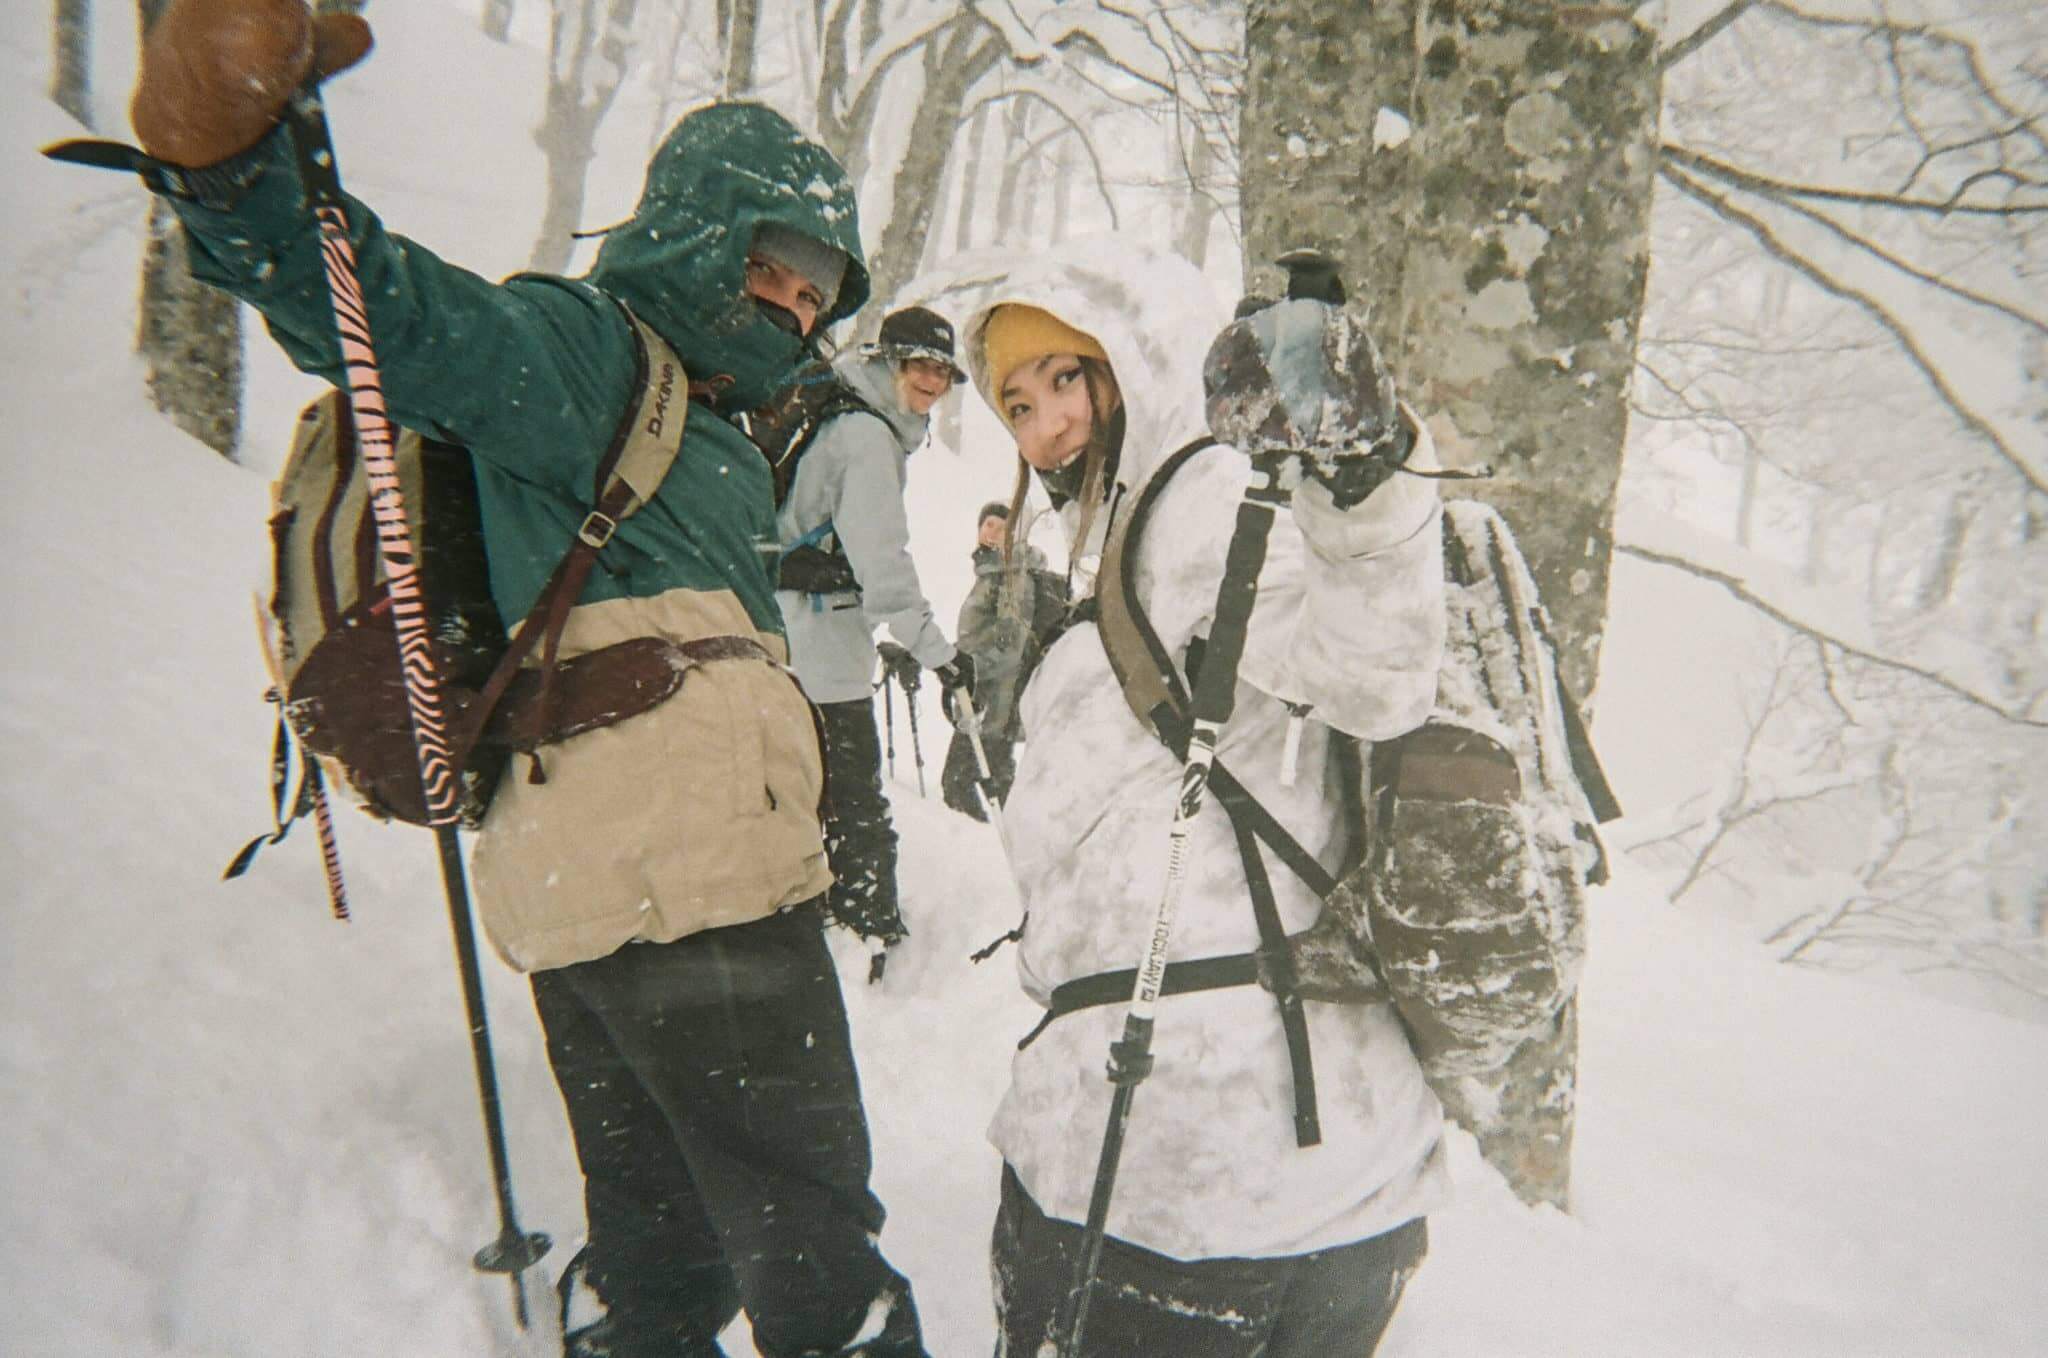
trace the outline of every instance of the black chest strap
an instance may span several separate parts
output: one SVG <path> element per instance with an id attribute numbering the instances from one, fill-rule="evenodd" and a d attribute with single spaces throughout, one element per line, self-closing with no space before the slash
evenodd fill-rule
<path id="1" fill-rule="evenodd" d="M 1073 979 L 1054 988 L 1044 1016 L 1016 1045 L 1020 1051 L 1032 1044 L 1052 1022 L 1068 1014 L 1084 1009 L 1109 1006 L 1128 1001 L 1134 991 L 1137 973 L 1134 967 Z M 1244 953 L 1167 963 L 1160 995 L 1168 996 L 1254 984 L 1259 980 L 1259 962 L 1256 954 Z"/>

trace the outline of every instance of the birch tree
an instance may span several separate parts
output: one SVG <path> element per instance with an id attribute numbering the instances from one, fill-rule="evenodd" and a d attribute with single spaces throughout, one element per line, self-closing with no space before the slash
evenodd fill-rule
<path id="1" fill-rule="evenodd" d="M 552 0 L 548 82 L 544 115 L 534 135 L 547 161 L 547 192 L 544 214 L 529 265 L 534 271 L 562 272 L 569 262 L 582 215 L 588 169 L 595 150 L 596 132 L 616 98 L 634 48 L 637 0 Z"/>
<path id="2" fill-rule="evenodd" d="M 94 125 L 91 103 L 90 57 L 91 51 L 91 0 L 56 0 L 53 17 L 53 49 L 51 99 L 62 109 L 90 131 Z"/>
<path id="3" fill-rule="evenodd" d="M 184 233 L 172 211 L 152 197 L 141 273 L 137 346 L 145 364 L 145 382 L 154 404 L 181 428 L 231 460 L 239 439 L 243 377 L 240 305 L 231 296 L 196 282 L 191 276 Z M 140 0 L 139 17 L 144 34 L 162 7 L 162 0 Z"/>

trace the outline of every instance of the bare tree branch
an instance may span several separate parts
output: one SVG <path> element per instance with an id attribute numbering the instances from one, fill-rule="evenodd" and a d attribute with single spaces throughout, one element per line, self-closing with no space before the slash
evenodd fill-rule
<path id="1" fill-rule="evenodd" d="M 1684 39 L 1665 50 L 1658 59 L 1659 70 L 1666 70 L 1687 58 L 1730 26 L 1755 4 L 1758 0 L 1733 0 L 1730 4 L 1703 23 Z"/>
<path id="2" fill-rule="evenodd" d="M 1789 629 L 1826 643 L 1843 653 L 1882 667 L 1917 677 L 2010 723 L 2040 729 L 2048 729 L 2048 721 L 2015 711 L 1939 673 L 1847 641 L 1816 624 L 1793 616 L 1756 593 L 1736 577 L 1680 556 L 1620 540 L 1614 550 L 1656 564 L 1670 567 L 1719 585 L 1734 596 Z"/>
<path id="3" fill-rule="evenodd" d="M 1983 98 L 2014 124 L 2015 131 L 2031 140 L 2042 154 L 2048 154 L 2048 136 L 2044 136 L 2038 116 L 2022 112 L 1997 87 L 1984 68 L 1976 46 L 1946 31 L 1929 25 L 1907 25 L 1880 18 L 1868 19 L 1812 14 L 1782 0 L 1759 0 L 1759 11 L 1808 27 L 1916 40 L 1957 57 Z"/>
<path id="4" fill-rule="evenodd" d="M 1939 367 L 1914 338 L 1909 328 L 1877 298 L 1832 276 L 1781 241 L 1768 224 L 1669 164 L 1660 166 L 1659 175 L 1718 215 L 1748 231 L 1771 255 L 1833 295 L 1857 304 L 1892 336 L 1945 403 L 1965 425 L 1985 441 L 2037 491 L 2048 491 L 2048 482 L 2006 440 L 2000 432 L 1963 400 Z"/>
<path id="5" fill-rule="evenodd" d="M 2048 203 L 1968 204 L 1952 200 L 1917 199 L 1893 194 L 1801 184 L 1765 176 L 1685 148 L 1667 143 L 1660 148 L 1664 160 L 1744 189 L 1779 198 L 1788 197 L 1807 198 L 1945 215 L 1960 214 L 2006 217 L 2048 214 Z"/>
<path id="6" fill-rule="evenodd" d="M 1098 188 L 1109 214 L 1112 229 L 1120 229 L 1119 215 L 1099 153 L 1087 131 L 1068 111 L 1039 91 L 1028 88 L 1016 88 L 996 92 L 976 101 L 961 113 L 963 120 L 974 112 L 1012 99 L 1031 99 L 1049 110 L 1062 121 L 1080 142 L 1090 162 Z"/>

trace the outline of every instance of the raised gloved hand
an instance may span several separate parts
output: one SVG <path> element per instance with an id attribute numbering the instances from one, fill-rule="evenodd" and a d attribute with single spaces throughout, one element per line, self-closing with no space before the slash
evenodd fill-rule
<path id="1" fill-rule="evenodd" d="M 373 41 L 368 23 L 355 14 L 311 14 L 303 0 L 173 0 L 150 28 L 143 45 L 140 72 L 130 111 L 131 122 L 144 151 L 163 161 L 190 169 L 213 165 L 254 146 L 277 123 L 294 91 L 311 75 L 323 79 L 353 66 L 367 54 Z"/>
<path id="2" fill-rule="evenodd" d="M 1406 462 L 1415 436 L 1395 397 L 1388 370 L 1361 325 L 1336 304 L 1300 296 L 1254 310 L 1225 327 L 1211 347 L 1204 368 L 1206 410 L 1212 434 L 1249 454 L 1292 453 L 1301 455 L 1307 473 L 1329 488 L 1336 508 L 1344 511 L 1362 502 Z"/>
<path id="3" fill-rule="evenodd" d="M 974 711 L 975 668 L 972 656 L 963 651 L 956 651 L 954 658 L 934 671 L 942 686 L 942 706 L 948 717 L 957 727 L 962 721 L 965 714 Z"/>
<path id="4" fill-rule="evenodd" d="M 1361 503 L 1405 465 L 1415 443 L 1414 433 L 1402 419 L 1396 428 L 1378 441 L 1307 461 L 1307 472 L 1330 490 L 1334 507 L 1339 510 L 1347 510 Z"/>
<path id="5" fill-rule="evenodd" d="M 892 676 L 906 694 L 914 694 L 921 684 L 922 668 L 906 649 L 892 642 L 884 641 L 878 644 L 878 650 L 884 669 L 885 681 Z"/>

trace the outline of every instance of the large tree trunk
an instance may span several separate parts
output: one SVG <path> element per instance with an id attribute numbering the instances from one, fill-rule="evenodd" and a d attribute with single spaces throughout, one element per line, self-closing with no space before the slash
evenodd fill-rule
<path id="1" fill-rule="evenodd" d="M 1213 153 L 1206 135 L 1197 129 L 1193 147 L 1188 151 L 1189 192 L 1181 212 L 1175 249 L 1199 269 L 1205 268 L 1209 239 L 1215 214 L 1215 200 L 1208 184 L 1213 158 Z"/>
<path id="2" fill-rule="evenodd" d="M 154 404 L 182 429 L 233 461 L 239 436 L 243 374 L 242 339 L 239 305 L 233 297 L 193 280 L 189 268 L 184 233 L 174 214 L 159 200 L 152 200 L 142 273 L 137 347 L 146 362 L 146 382 Z"/>
<path id="3" fill-rule="evenodd" d="M 1053 189 L 1049 230 L 1051 244 L 1058 245 L 1066 239 L 1069 233 L 1072 210 L 1072 186 L 1075 176 L 1072 135 L 1064 135 L 1055 142 L 1052 158 Z"/>
<path id="4" fill-rule="evenodd" d="M 913 113 L 902 160 L 895 172 L 890 215 L 869 258 L 873 298 L 886 306 L 914 273 L 933 223 L 934 209 L 968 89 L 1002 57 L 1004 44 L 980 19 L 967 18 L 927 44 L 924 54 L 924 91 Z"/>
<path id="5" fill-rule="evenodd" d="M 1581 696 L 1592 689 L 1604 623 L 1614 507 L 1643 289 L 1659 89 L 1654 34 L 1622 8 L 1548 5 L 1531 0 L 1386 0 L 1364 8 L 1348 0 L 1252 0 L 1247 23 L 1248 76 L 1242 126 L 1248 287 L 1275 291 L 1274 255 L 1295 245 L 1316 244 L 1336 253 L 1400 384 L 1454 465 L 1493 464 L 1498 474 L 1472 491 L 1500 507 L 1520 538 L 1556 627 L 1568 683 Z M 1567 1010 L 1555 1035 L 1517 1055 L 1526 1104 L 1481 1137 L 1482 1148 L 1526 1200 L 1568 1204 L 1577 1017 Z"/>
<path id="6" fill-rule="evenodd" d="M 612 105 L 629 56 L 637 0 L 554 0 L 550 50 L 550 70 L 544 117 L 534 134 L 547 163 L 547 194 L 544 215 L 528 266 L 535 271 L 560 273 L 569 265 L 583 211 L 586 181 L 597 129 Z"/>
<path id="7" fill-rule="evenodd" d="M 90 56 L 91 0 L 56 0 L 53 22 L 53 62 L 51 97 L 58 106 L 89 130 L 94 128 L 91 104 Z"/>
<path id="8" fill-rule="evenodd" d="M 759 20 L 759 0 L 732 0 L 726 50 L 727 61 L 724 85 L 725 97 L 732 99 L 749 98 L 754 91 Z"/>
<path id="9" fill-rule="evenodd" d="M 1013 245 L 1019 242 L 1017 222 L 1021 182 L 1033 106 L 1030 100 L 1017 99 L 1011 101 L 1002 123 L 1002 173 L 999 180 L 993 216 L 995 221 L 994 245 Z"/>
<path id="10" fill-rule="evenodd" d="M 243 380 L 242 331 L 239 304 L 229 295 L 196 282 L 191 276 L 184 234 L 173 213 L 160 200 L 152 199 L 140 280 L 137 348 L 145 362 L 146 384 L 155 405 L 183 429 L 232 461 L 238 443 Z M 165 0 L 139 0 L 138 15 L 144 34 L 161 9 Z"/>
<path id="11" fill-rule="evenodd" d="M 956 252 L 972 248 L 974 223 L 990 113 L 988 105 L 984 104 L 975 113 L 966 131 L 966 144 L 953 246 Z"/>
<path id="12" fill-rule="evenodd" d="M 1489 0 L 1434 5 L 1418 17 L 1418 0 L 1381 3 L 1364 12 L 1343 0 L 1266 0 L 1250 7 L 1248 90 L 1243 122 L 1248 283 L 1276 286 L 1271 257 L 1294 244 L 1315 243 L 1335 250 L 1410 400 L 1430 423 L 1447 457 L 1498 469 L 1475 492 L 1502 508 L 1521 540 L 1558 629 L 1568 680 L 1582 697 L 1592 689 L 1604 621 L 1611 523 L 1647 260 L 1647 229 L 1658 93 L 1654 35 L 1622 9 Z"/>

